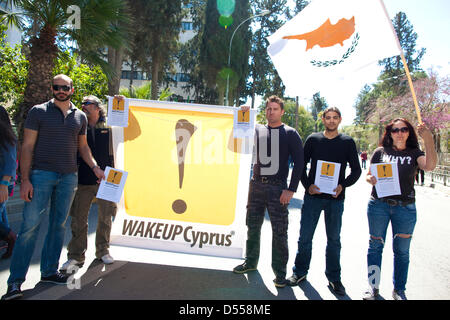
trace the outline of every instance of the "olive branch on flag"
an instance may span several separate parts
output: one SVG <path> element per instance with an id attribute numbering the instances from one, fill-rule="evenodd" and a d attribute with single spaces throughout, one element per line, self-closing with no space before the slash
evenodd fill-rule
<path id="1" fill-rule="evenodd" d="M 343 63 L 350 55 L 354 52 L 360 38 L 359 33 L 356 33 L 351 46 L 342 57 L 339 61 L 335 59 L 336 60 L 321 61 L 311 60 L 310 62 L 313 66 L 318 67 L 328 67 L 334 65 Z"/>

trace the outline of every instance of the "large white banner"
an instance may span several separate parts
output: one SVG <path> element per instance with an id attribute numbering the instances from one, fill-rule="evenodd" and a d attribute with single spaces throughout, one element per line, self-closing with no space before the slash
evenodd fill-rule
<path id="1" fill-rule="evenodd" d="M 124 193 L 118 206 L 118 212 L 114 222 L 111 237 L 111 244 L 169 251 L 237 258 L 243 258 L 246 236 L 245 217 L 252 156 L 253 137 L 242 139 L 233 137 L 233 114 L 236 108 L 132 99 L 128 99 L 128 127 L 113 127 L 113 136 L 116 168 L 128 172 Z"/>

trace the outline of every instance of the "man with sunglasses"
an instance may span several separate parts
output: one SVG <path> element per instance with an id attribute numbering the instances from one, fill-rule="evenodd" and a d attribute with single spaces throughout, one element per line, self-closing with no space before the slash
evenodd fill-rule
<path id="1" fill-rule="evenodd" d="M 65 272 L 70 274 L 75 271 L 84 264 L 88 237 L 88 218 L 91 205 L 96 196 L 99 186 L 97 183 L 97 178 L 93 173 L 89 166 L 83 159 L 79 159 L 78 182 L 78 188 L 70 211 L 72 238 L 68 245 L 68 261 L 61 266 L 60 271 Z M 87 115 L 88 122 L 87 139 L 90 149 L 100 168 L 104 170 L 106 166 L 114 167 L 114 162 L 112 146 L 112 136 L 111 129 L 106 126 L 106 111 L 99 98 L 95 96 L 91 95 L 83 98 L 82 107 L 83 112 Z M 112 222 L 112 218 L 116 215 L 116 203 L 97 198 L 98 218 L 95 243 L 96 247 L 96 258 L 101 260 L 104 264 L 111 264 L 115 261 L 109 253 L 109 245 Z M 121 100 L 124 96 L 115 96 Z"/>
<path id="2" fill-rule="evenodd" d="M 104 178 L 104 172 L 100 169 L 92 155 L 86 139 L 87 118 L 85 114 L 74 106 L 70 100 L 74 91 L 72 79 L 65 75 L 59 74 L 52 79 L 52 87 L 53 99 L 47 102 L 33 107 L 28 113 L 25 125 L 20 161 L 21 183 L 20 194 L 25 203 L 22 224 L 13 253 L 10 269 L 7 292 L 2 298 L 8 300 L 22 297 L 21 286 L 25 279 L 35 247 L 42 215 L 49 211 L 49 225 L 42 251 L 40 264 L 41 276 L 41 281 L 59 284 L 66 284 L 69 277 L 58 272 L 59 259 L 63 244 L 65 232 L 65 225 L 75 192 L 77 188 L 77 151 L 99 180 Z"/>

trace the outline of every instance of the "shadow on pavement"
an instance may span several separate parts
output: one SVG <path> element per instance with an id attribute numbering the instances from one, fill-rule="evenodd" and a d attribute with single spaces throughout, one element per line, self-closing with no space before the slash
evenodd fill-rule
<path id="1" fill-rule="evenodd" d="M 24 299 L 37 299 L 86 300 L 292 300 L 296 299 L 293 290 L 289 287 L 278 289 L 278 295 L 274 295 L 265 285 L 258 271 L 248 274 L 248 278 L 244 275 L 238 275 L 228 271 L 151 264 L 117 261 L 111 265 L 105 265 L 98 260 L 94 260 L 86 271 L 80 278 L 79 289 L 69 289 L 65 286 L 61 286 L 40 282 L 31 290 L 24 290 Z M 70 281 L 75 285 L 76 276 Z"/>

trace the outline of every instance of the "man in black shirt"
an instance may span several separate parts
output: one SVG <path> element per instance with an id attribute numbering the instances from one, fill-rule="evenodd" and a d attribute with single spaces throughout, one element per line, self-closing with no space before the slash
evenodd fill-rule
<path id="1" fill-rule="evenodd" d="M 345 189 L 355 183 L 362 174 L 355 143 L 351 137 L 338 133 L 338 127 L 342 119 L 339 109 L 330 106 L 324 112 L 322 118 L 325 128 L 324 132 L 311 134 L 307 139 L 304 146 L 305 160 L 304 172 L 301 180 L 305 190 L 304 202 L 302 208 L 300 235 L 298 243 L 298 249 L 293 270 L 293 275 L 288 279 L 289 285 L 296 285 L 306 278 L 310 264 L 312 248 L 312 239 L 322 210 L 324 210 L 327 237 L 326 260 L 326 269 L 325 273 L 328 279 L 331 290 L 340 295 L 345 295 L 345 289 L 340 280 L 341 269 L 340 264 L 340 233 L 342 221 L 342 215 L 344 207 Z M 335 194 L 322 193 L 315 183 L 315 179 L 318 160 L 339 163 L 340 167 L 338 185 L 334 190 Z M 344 177 L 348 162 L 351 169 L 350 176 Z M 306 164 L 311 161 L 311 166 L 308 174 L 306 174 Z"/>
<path id="2" fill-rule="evenodd" d="M 265 209 L 267 208 L 272 226 L 272 268 L 276 276 L 274 280 L 275 286 L 280 287 L 286 286 L 286 266 L 288 259 L 287 231 L 288 227 L 288 205 L 297 189 L 303 169 L 303 152 L 302 141 L 296 130 L 282 123 L 281 118 L 284 113 L 284 101 L 278 97 L 272 96 L 266 100 L 266 117 L 268 122 L 266 126 L 257 125 L 255 134 L 256 162 L 253 168 L 253 176 L 250 184 L 247 211 L 247 224 L 248 230 L 246 248 L 246 258 L 244 263 L 234 268 L 233 272 L 241 274 L 250 271 L 256 270 L 259 258 L 260 246 L 260 233 L 264 218 Z M 289 156 L 294 164 L 289 187 L 286 183 L 289 171 Z"/>

